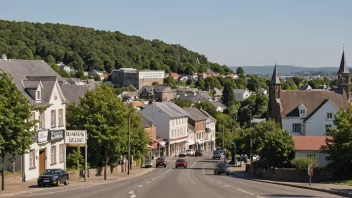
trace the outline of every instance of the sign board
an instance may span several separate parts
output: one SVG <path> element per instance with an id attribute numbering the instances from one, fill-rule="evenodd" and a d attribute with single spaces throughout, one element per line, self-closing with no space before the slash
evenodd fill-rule
<path id="1" fill-rule="evenodd" d="M 46 130 L 44 131 L 38 131 L 38 143 L 43 142 L 49 141 L 48 140 L 48 131 Z"/>
<path id="2" fill-rule="evenodd" d="M 86 143 L 86 136 L 87 134 L 85 130 L 66 130 L 65 133 L 65 144 L 69 145 L 70 146 L 78 146 L 85 145 Z"/>
<path id="3" fill-rule="evenodd" d="M 50 131 L 50 140 L 60 140 L 64 138 L 64 130 L 59 130 L 55 131 Z"/>
<path id="4" fill-rule="evenodd" d="M 313 172 L 314 169 L 312 164 L 309 164 L 308 167 L 308 174 L 309 176 L 313 176 L 314 170 Z"/>

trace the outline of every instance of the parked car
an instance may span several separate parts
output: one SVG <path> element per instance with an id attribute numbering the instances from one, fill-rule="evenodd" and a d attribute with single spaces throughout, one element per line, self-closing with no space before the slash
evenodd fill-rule
<path id="1" fill-rule="evenodd" d="M 185 159 L 177 159 L 175 164 L 175 168 L 182 167 L 187 168 L 187 160 Z"/>
<path id="2" fill-rule="evenodd" d="M 58 186 L 62 183 L 64 183 L 64 185 L 68 185 L 69 183 L 69 176 L 67 172 L 66 172 L 62 169 L 46 169 L 43 174 L 38 177 L 37 181 L 38 187 L 47 186 L 47 185 L 54 186 Z"/>
<path id="3" fill-rule="evenodd" d="M 215 159 L 221 159 L 221 153 L 218 151 L 214 151 L 213 154 L 212 158 Z"/>
<path id="4" fill-rule="evenodd" d="M 187 156 L 187 152 L 186 151 L 182 151 L 179 153 L 179 157 L 186 157 Z"/>
<path id="5" fill-rule="evenodd" d="M 160 157 L 156 159 L 156 168 L 158 168 L 158 166 L 162 166 L 166 167 L 167 166 L 167 162 L 166 158 L 162 157 Z"/>
<path id="6" fill-rule="evenodd" d="M 190 156 L 194 156 L 195 153 L 193 149 L 189 149 L 187 150 L 186 151 L 187 155 Z"/>
<path id="7" fill-rule="evenodd" d="M 196 150 L 195 155 L 196 157 L 199 156 L 203 157 L 203 152 L 205 151 L 201 150 Z"/>
<path id="8" fill-rule="evenodd" d="M 154 166 L 153 165 L 152 160 L 150 159 L 146 159 L 144 163 L 144 167 L 147 168 Z"/>
<path id="9" fill-rule="evenodd" d="M 226 175 L 230 175 L 230 172 L 227 164 L 222 162 L 220 163 L 216 163 L 218 164 L 214 165 L 215 167 L 214 171 L 214 175 L 220 175 L 221 173 L 225 173 Z"/>

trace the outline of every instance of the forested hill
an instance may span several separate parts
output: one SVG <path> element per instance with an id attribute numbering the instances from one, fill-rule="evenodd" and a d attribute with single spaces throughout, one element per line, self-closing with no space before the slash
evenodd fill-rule
<path id="1" fill-rule="evenodd" d="M 131 67 L 139 69 L 152 69 L 176 72 L 182 74 L 190 74 L 194 72 L 204 72 L 207 68 L 211 68 L 215 72 L 223 73 L 228 72 L 232 72 L 228 67 L 217 64 L 211 63 L 207 60 L 206 56 L 189 50 L 179 45 L 174 45 L 167 44 L 159 40 L 147 40 L 137 36 L 129 36 L 117 31 L 116 32 L 96 30 L 89 28 L 58 24 L 45 23 L 13 22 L 0 20 L 0 53 L 6 53 L 10 59 L 42 59 L 46 61 L 50 64 L 62 61 L 78 70 L 83 70 L 90 71 L 94 69 L 110 72 L 115 68 L 127 67 Z M 200 61 L 197 65 L 197 57 Z"/>

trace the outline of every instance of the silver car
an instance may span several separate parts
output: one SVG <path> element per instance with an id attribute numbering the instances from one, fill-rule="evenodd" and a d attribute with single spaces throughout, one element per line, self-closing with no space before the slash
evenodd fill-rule
<path id="1" fill-rule="evenodd" d="M 144 167 L 146 168 L 153 167 L 153 165 L 152 160 L 148 159 L 146 159 L 144 163 Z"/>
<path id="2" fill-rule="evenodd" d="M 213 154 L 212 158 L 215 159 L 219 159 L 220 161 L 221 157 L 221 153 L 218 151 L 214 151 Z"/>

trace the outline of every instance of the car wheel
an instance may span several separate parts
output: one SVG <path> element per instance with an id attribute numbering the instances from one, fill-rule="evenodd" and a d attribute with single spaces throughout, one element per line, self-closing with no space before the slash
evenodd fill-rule
<path id="1" fill-rule="evenodd" d="M 187 167 L 188 166 L 183 167 L 186 169 Z"/>
<path id="2" fill-rule="evenodd" d="M 56 186 L 58 187 L 61 183 L 60 179 L 58 179 Z"/>
<path id="3" fill-rule="evenodd" d="M 38 184 L 38 187 L 42 187 L 43 186 Z"/>
<path id="4" fill-rule="evenodd" d="M 68 185 L 69 184 L 69 180 L 67 178 L 64 183 L 64 185 Z"/>
<path id="5" fill-rule="evenodd" d="M 157 164 L 156 167 L 157 168 L 158 168 Z"/>
<path id="6" fill-rule="evenodd" d="M 167 165 L 164 165 L 165 169 Z"/>

